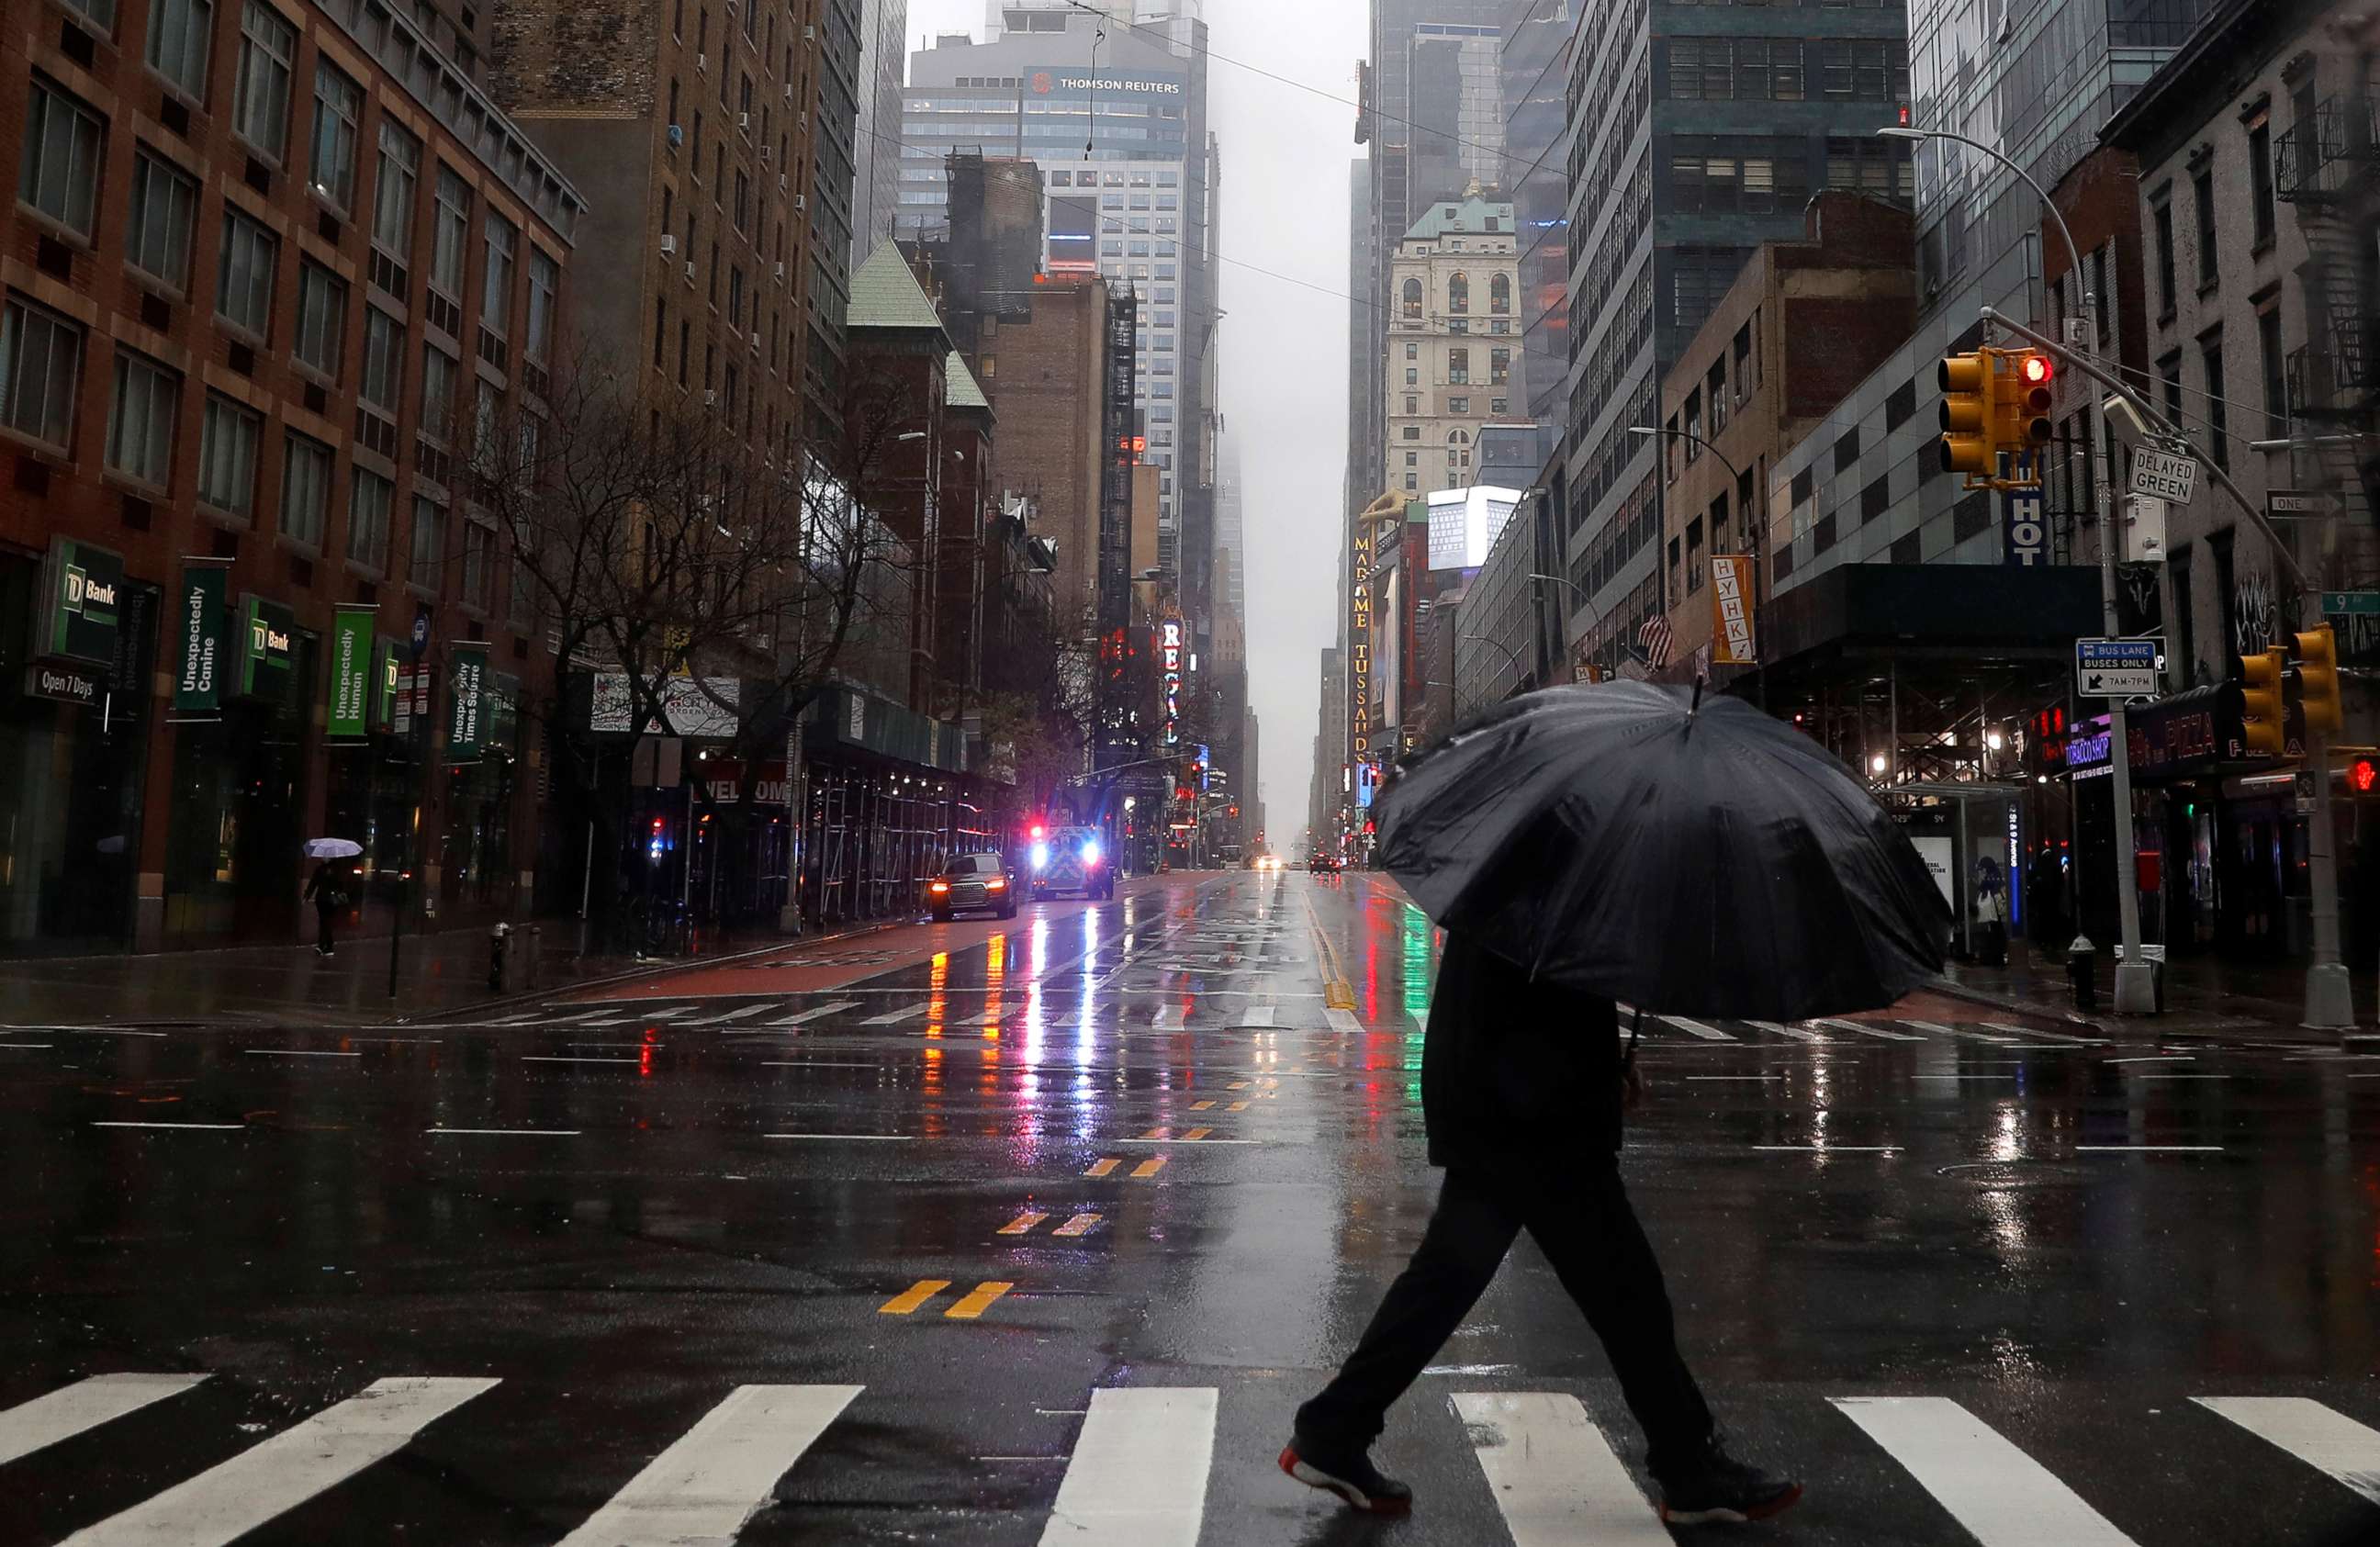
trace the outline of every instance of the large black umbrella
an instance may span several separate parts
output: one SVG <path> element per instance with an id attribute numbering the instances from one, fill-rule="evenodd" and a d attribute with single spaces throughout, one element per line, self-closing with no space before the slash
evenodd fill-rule
<path id="1" fill-rule="evenodd" d="M 1901 828 L 1844 767 L 1810 738 L 1739 700 L 1627 682 L 1544 690 L 1514 700 L 1424 757 L 1380 795 L 1380 858 L 1434 920 L 1543 977 L 1648 1010 L 1738 1019 L 1791 1020 L 1886 1007 L 1939 973 L 1951 919 L 1934 881 Z"/>

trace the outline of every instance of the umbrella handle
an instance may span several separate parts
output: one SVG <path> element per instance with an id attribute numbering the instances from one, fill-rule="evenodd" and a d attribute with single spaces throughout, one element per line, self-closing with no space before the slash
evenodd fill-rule
<path id="1" fill-rule="evenodd" d="M 1632 1070 L 1641 1033 L 1643 1015 L 1642 1008 L 1634 1008 L 1633 1014 L 1629 1040 L 1623 1055 L 1622 1072 Z"/>

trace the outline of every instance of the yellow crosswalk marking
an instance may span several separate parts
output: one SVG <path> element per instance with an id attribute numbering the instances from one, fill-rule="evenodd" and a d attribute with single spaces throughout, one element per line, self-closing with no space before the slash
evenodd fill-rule
<path id="1" fill-rule="evenodd" d="M 909 1315 L 951 1285 L 949 1280 L 921 1279 L 905 1291 L 880 1307 L 880 1314 Z"/>
<path id="2" fill-rule="evenodd" d="M 1134 1168 L 1131 1174 L 1135 1179 L 1145 1179 L 1155 1177 L 1166 1165 L 1166 1156 L 1160 1155 L 1144 1161 Z"/>
<path id="3" fill-rule="evenodd" d="M 1011 1282 L 989 1281 L 978 1284 L 975 1289 L 952 1305 L 944 1313 L 946 1319 L 976 1319 L 1014 1287 Z"/>
<path id="4" fill-rule="evenodd" d="M 1048 1217 L 1047 1213 L 1028 1212 L 1021 1214 L 1006 1225 L 999 1228 L 998 1233 L 1003 1235 L 1022 1235 L 1028 1232 Z"/>
<path id="5" fill-rule="evenodd" d="M 1087 1233 L 1100 1222 L 1101 1215 L 1096 1213 L 1082 1213 L 1071 1217 L 1053 1231 L 1054 1236 L 1062 1238 L 1078 1238 Z"/>
<path id="6" fill-rule="evenodd" d="M 1169 1139 L 1172 1134 L 1171 1127 L 1159 1127 L 1152 1129 L 1140 1137 L 1145 1141 L 1160 1141 Z"/>
<path id="7" fill-rule="evenodd" d="M 1196 1101 L 1192 1104 L 1190 1109 L 1194 1111 L 1203 1111 L 1212 1108 L 1216 1104 L 1212 1099 Z"/>
<path id="8" fill-rule="evenodd" d="M 1236 1113 L 1245 1111 L 1250 1103 L 1244 1099 L 1230 1104 L 1226 1109 L 1229 1112 Z"/>
<path id="9" fill-rule="evenodd" d="M 1189 1141 L 1196 1141 L 1206 1138 L 1212 1131 L 1211 1128 L 1192 1128 L 1184 1134 L 1184 1138 Z"/>
<path id="10" fill-rule="evenodd" d="M 1090 1178 L 1104 1178 L 1116 1169 L 1121 1162 L 1117 1157 L 1102 1157 L 1087 1168 L 1085 1175 Z"/>
<path id="11" fill-rule="evenodd" d="M 1237 1081 L 1230 1083 L 1227 1088 L 1235 1091 L 1249 1089 L 1249 1081 Z"/>

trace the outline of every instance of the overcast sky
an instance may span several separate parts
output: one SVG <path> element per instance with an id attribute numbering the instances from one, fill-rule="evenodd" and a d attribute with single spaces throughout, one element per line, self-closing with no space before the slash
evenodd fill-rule
<path id="1" fill-rule="evenodd" d="M 1365 0 L 1205 0 L 1210 32 L 1209 119 L 1220 143 L 1222 198 L 1220 241 L 1221 415 L 1241 455 L 1248 545 L 1247 596 L 1252 700 L 1261 721 L 1260 779 L 1273 847 L 1286 852 L 1304 821 L 1318 722 L 1318 652 L 1333 642 L 1346 436 L 1346 292 L 1348 167 L 1354 155 L 1354 108 L 1226 63 L 1239 60 L 1352 103 L 1366 15 Z M 907 0 L 911 45 L 938 31 L 984 32 L 984 0 Z"/>

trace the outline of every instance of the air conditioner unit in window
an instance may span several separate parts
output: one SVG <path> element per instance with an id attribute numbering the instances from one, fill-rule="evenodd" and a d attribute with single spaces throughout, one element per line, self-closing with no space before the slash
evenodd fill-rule
<path id="1" fill-rule="evenodd" d="M 737 116 L 737 125 L 739 131 L 748 131 L 750 125 L 750 116 L 748 113 L 739 113 Z"/>
<path id="2" fill-rule="evenodd" d="M 696 279 L 696 263 L 691 258 L 685 261 L 684 272 L 685 278 L 689 284 Z"/>
<path id="3" fill-rule="evenodd" d="M 669 146 L 674 149 L 682 145 L 684 138 L 683 127 L 673 122 L 667 127 L 666 137 Z"/>
<path id="4" fill-rule="evenodd" d="M 783 281 L 785 276 L 785 265 L 783 261 L 780 260 L 774 264 L 774 278 L 779 281 Z"/>
<path id="5" fill-rule="evenodd" d="M 718 399 L 718 393 L 716 390 L 707 388 L 704 394 L 704 403 L 706 407 L 716 405 Z"/>
<path id="6" fill-rule="evenodd" d="M 805 24 L 803 30 L 804 42 L 809 42 L 815 41 L 815 26 L 810 24 Z"/>
<path id="7" fill-rule="evenodd" d="M 759 331 L 755 330 L 750 332 L 748 337 L 750 348 L 757 353 L 760 347 L 761 336 Z"/>
<path id="8" fill-rule="evenodd" d="M 674 235 L 664 233 L 660 236 L 660 252 L 665 256 L 674 254 L 676 249 L 676 238 Z"/>
<path id="9" fill-rule="evenodd" d="M 807 207 L 806 196 L 800 193 L 795 193 L 792 199 L 793 209 L 797 212 L 805 212 Z"/>
<path id="10" fill-rule="evenodd" d="M 695 66 L 698 74 L 704 73 L 707 67 L 707 54 L 698 53 L 696 59 Z"/>
<path id="11" fill-rule="evenodd" d="M 783 100 L 788 103 L 792 103 L 794 94 L 792 82 L 787 82 L 783 88 Z"/>
<path id="12" fill-rule="evenodd" d="M 759 159 L 764 165 L 770 162 L 771 156 L 771 147 L 765 142 L 759 146 Z"/>

